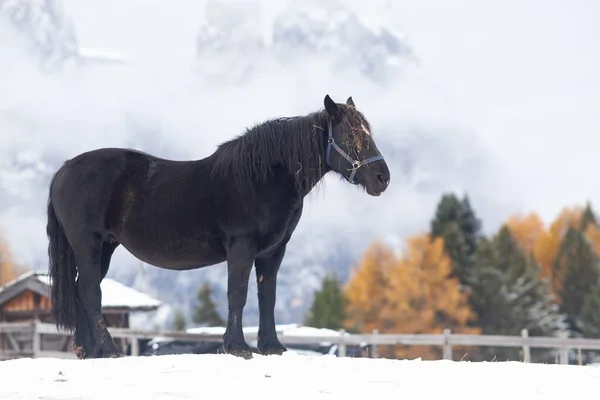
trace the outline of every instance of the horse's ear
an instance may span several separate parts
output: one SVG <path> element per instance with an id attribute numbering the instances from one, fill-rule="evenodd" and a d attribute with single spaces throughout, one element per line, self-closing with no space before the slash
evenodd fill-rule
<path id="1" fill-rule="evenodd" d="M 356 107 L 354 102 L 352 98 L 352 96 L 351 96 L 347 99 L 346 104 L 353 107 Z"/>
<path id="2" fill-rule="evenodd" d="M 338 122 L 341 121 L 342 114 L 340 109 L 338 105 L 334 102 L 328 94 L 325 97 L 324 101 L 324 105 L 326 110 L 328 114 L 334 121 L 334 122 Z"/>

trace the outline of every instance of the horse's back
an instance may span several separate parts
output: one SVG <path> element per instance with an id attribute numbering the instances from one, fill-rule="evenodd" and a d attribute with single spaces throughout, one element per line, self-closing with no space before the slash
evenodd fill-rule
<path id="1" fill-rule="evenodd" d="M 115 148 L 103 148 L 82 153 L 66 161 L 54 176 L 49 195 L 59 218 L 68 224 L 66 220 L 80 218 L 73 224 L 83 224 L 82 218 L 86 219 L 85 223 L 97 226 L 104 225 L 109 207 L 114 196 L 128 179 L 127 174 L 135 178 L 137 174 L 131 172 L 132 159 L 140 168 L 158 158 L 135 150 Z"/>

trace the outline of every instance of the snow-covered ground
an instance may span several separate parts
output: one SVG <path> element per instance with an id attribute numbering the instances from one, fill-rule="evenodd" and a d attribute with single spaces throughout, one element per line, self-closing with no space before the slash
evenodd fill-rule
<path id="1" fill-rule="evenodd" d="M 288 353 L 283 356 L 256 357 L 250 361 L 224 355 L 188 355 L 92 360 L 23 359 L 0 362 L 0 400 L 37 399 L 55 400 L 62 399 L 142 399 L 146 400 L 163 399 L 284 399 L 288 400 L 372 398 L 389 399 L 496 399 L 521 398 L 531 400 L 539 399 L 594 398 L 600 383 L 600 367 L 529 364 L 512 362 L 477 363 L 465 362 L 339 358 L 331 356 L 313 357 Z"/>

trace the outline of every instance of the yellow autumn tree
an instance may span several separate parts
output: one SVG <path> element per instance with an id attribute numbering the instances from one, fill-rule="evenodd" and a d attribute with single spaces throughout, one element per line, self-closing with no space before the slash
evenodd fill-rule
<path id="1" fill-rule="evenodd" d="M 16 278 L 20 274 L 24 272 L 23 268 L 15 264 L 13 256 L 7 241 L 0 232 L 0 286 Z"/>
<path id="2" fill-rule="evenodd" d="M 387 304 L 386 293 L 388 282 L 388 272 L 395 262 L 392 250 L 377 240 L 366 250 L 358 267 L 353 269 L 345 290 L 347 299 L 347 319 L 344 324 L 350 329 L 370 334 L 374 329 L 385 330 L 384 311 Z"/>
<path id="3" fill-rule="evenodd" d="M 521 217 L 514 216 L 509 218 L 506 224 L 520 246 L 527 252 L 533 254 L 540 267 L 540 274 L 542 278 L 548 278 L 552 284 L 553 293 L 559 293 L 562 289 L 562 282 L 564 278 L 564 264 L 557 262 L 560 246 L 568 227 L 580 228 L 585 208 L 580 206 L 564 208 L 546 230 L 540 217 L 534 213 Z M 585 233 L 596 254 L 600 257 L 600 229 L 593 224 L 588 224 Z M 558 295 L 554 300 L 559 301 Z"/>
<path id="4" fill-rule="evenodd" d="M 444 329 L 448 328 L 457 333 L 479 333 L 478 329 L 467 328 L 467 323 L 473 316 L 468 302 L 467 293 L 460 292 L 458 279 L 449 279 L 452 268 L 451 260 L 445 252 L 443 238 L 431 239 L 429 235 L 421 235 L 407 238 L 405 253 L 400 257 L 396 257 L 392 249 L 377 241 L 367 249 L 358 267 L 353 272 L 346 288 L 348 302 L 346 327 L 370 334 L 376 328 L 382 333 L 442 333 Z M 441 348 L 437 346 L 418 346 L 404 347 L 396 346 L 392 348 L 380 348 L 381 354 L 387 357 L 437 359 L 441 358 Z M 462 350 L 456 347 L 457 353 Z"/>
<path id="5" fill-rule="evenodd" d="M 407 238 L 407 250 L 390 271 L 390 282 L 387 293 L 388 303 L 386 310 L 388 320 L 394 322 L 390 330 L 397 333 L 442 333 L 447 327 L 456 333 L 479 333 L 478 329 L 468 328 L 467 323 L 473 316 L 466 293 L 461 292 L 458 279 L 448 279 L 452 269 L 451 260 L 444 250 L 444 243 L 441 237 L 431 240 L 430 235 L 420 235 Z M 412 346 L 396 348 L 396 356 L 400 358 L 409 358 L 438 359 L 442 356 L 441 348 L 432 346 Z"/>
<path id="6" fill-rule="evenodd" d="M 510 216 L 505 224 L 516 241 L 519 246 L 526 252 L 531 254 L 535 254 L 536 246 L 542 236 L 546 234 L 546 230 L 542 219 L 534 212 L 524 216 Z"/>

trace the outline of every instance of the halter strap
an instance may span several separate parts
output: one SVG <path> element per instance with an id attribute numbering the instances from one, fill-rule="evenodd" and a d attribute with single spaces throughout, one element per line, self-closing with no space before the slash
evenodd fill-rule
<path id="1" fill-rule="evenodd" d="M 330 152 L 332 147 L 343 157 L 352 165 L 352 169 L 346 169 L 352 173 L 346 178 L 349 182 L 354 184 L 354 177 L 356 173 L 360 167 L 375 161 L 381 160 L 385 159 L 381 154 L 376 156 L 365 159 L 361 161 L 352 159 L 335 141 L 332 135 L 333 131 L 331 119 L 328 119 L 328 144 L 326 152 L 326 160 L 327 164 L 331 166 L 329 159 Z"/>

